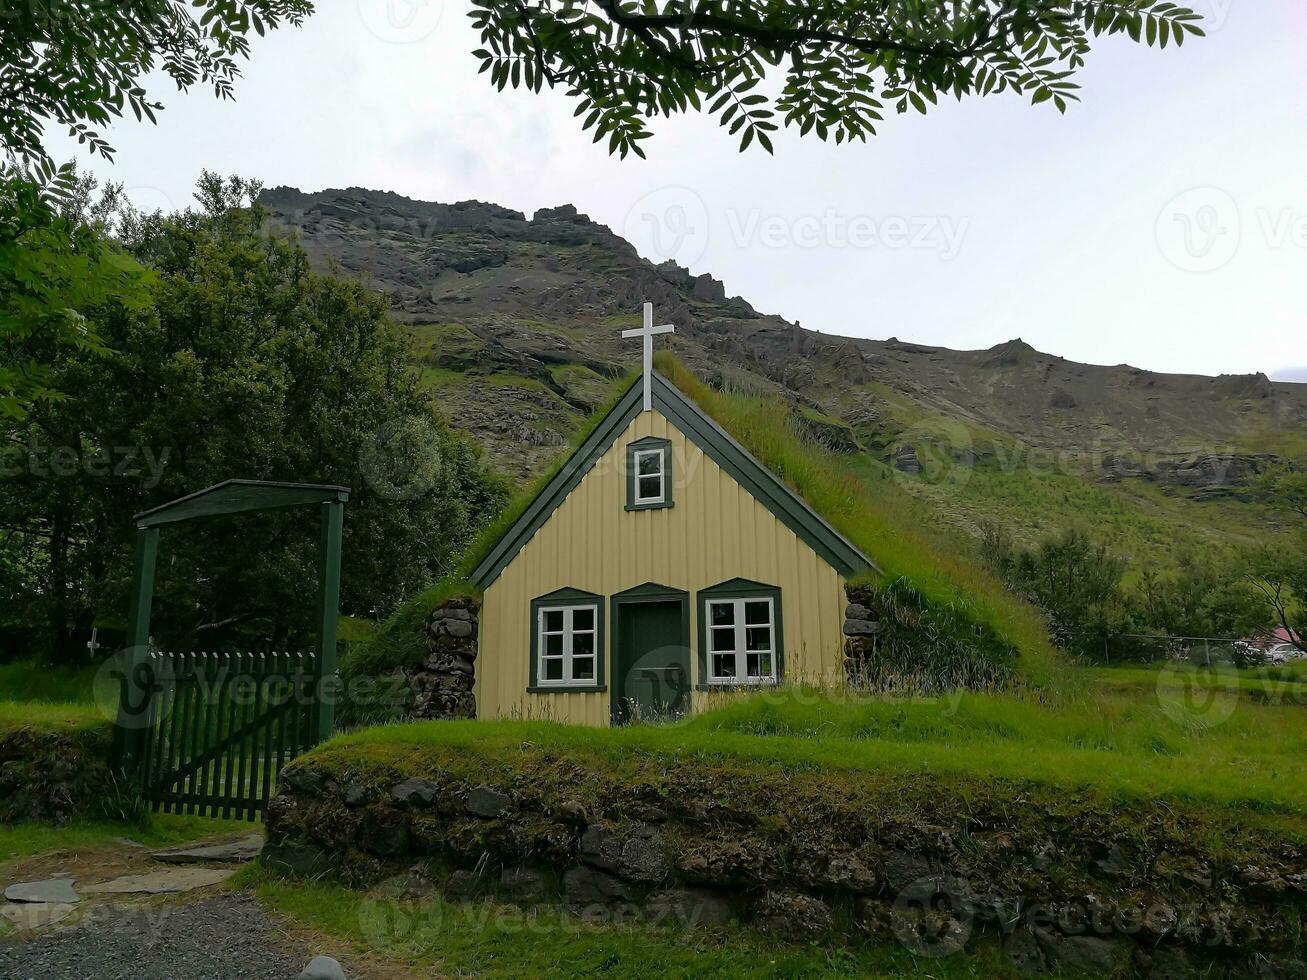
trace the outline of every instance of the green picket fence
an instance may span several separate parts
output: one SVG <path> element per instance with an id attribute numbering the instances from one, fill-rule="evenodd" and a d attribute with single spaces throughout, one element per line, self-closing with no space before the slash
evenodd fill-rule
<path id="1" fill-rule="evenodd" d="M 150 692 L 140 769 L 142 794 L 155 811 L 249 820 L 261 819 L 275 788 L 276 776 L 285 764 L 314 744 L 315 655 L 308 653 L 150 653 Z"/>

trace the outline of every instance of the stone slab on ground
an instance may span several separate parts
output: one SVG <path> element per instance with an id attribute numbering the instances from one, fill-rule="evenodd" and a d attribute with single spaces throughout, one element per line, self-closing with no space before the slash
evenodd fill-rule
<path id="1" fill-rule="evenodd" d="M 66 920 L 77 910 L 78 906 L 72 903 L 35 903 L 25 902 L 0 905 L 0 918 L 8 922 L 20 931 L 32 931 L 50 928 Z"/>
<path id="2" fill-rule="evenodd" d="M 178 865 L 212 863 L 245 863 L 257 857 L 263 845 L 264 839 L 262 834 L 254 834 L 237 840 L 214 844 L 193 844 L 151 853 L 151 858 L 158 862 Z"/>
<path id="3" fill-rule="evenodd" d="M 348 980 L 347 975 L 338 961 L 331 957 L 320 955 L 314 957 L 298 976 L 297 980 Z"/>
<path id="4" fill-rule="evenodd" d="M 94 884 L 81 886 L 84 894 L 164 894 L 188 892 L 220 883 L 235 874 L 234 869 L 221 869 L 183 866 L 164 869 L 140 875 L 129 875 Z"/>
<path id="5" fill-rule="evenodd" d="M 81 897 L 74 888 L 74 882 L 67 878 L 53 878 L 48 880 L 18 883 L 6 887 L 4 894 L 6 900 L 17 903 L 64 904 L 74 904 L 80 901 Z"/>

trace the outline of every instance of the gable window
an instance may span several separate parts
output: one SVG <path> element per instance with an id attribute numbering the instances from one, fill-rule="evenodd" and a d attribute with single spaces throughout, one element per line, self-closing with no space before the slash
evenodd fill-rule
<path id="1" fill-rule="evenodd" d="M 760 583 L 737 579 L 700 592 L 700 687 L 725 686 L 753 686 L 777 683 L 783 675 L 783 658 L 780 590 Z"/>
<path id="2" fill-rule="evenodd" d="M 603 691 L 603 597 L 571 589 L 564 589 L 532 601 L 532 638 L 530 691 L 541 692 L 560 690 Z"/>
<path id="3" fill-rule="evenodd" d="M 627 510 L 640 510 L 672 507 L 672 458 L 670 441 L 653 437 L 648 437 L 629 444 L 626 452 L 627 472 Z"/>

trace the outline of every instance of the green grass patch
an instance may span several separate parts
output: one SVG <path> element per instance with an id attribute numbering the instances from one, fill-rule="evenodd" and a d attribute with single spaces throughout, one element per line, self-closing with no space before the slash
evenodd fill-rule
<path id="1" fill-rule="evenodd" d="M 558 976 L 733 978 L 935 977 L 944 979 L 1016 976 L 1012 968 L 993 947 L 982 947 L 975 955 L 942 960 L 916 957 L 900 947 L 862 942 L 834 948 L 816 944 L 788 945 L 749 929 L 692 930 L 591 922 L 568 917 L 548 905 L 532 910 L 490 902 L 450 903 L 437 898 L 395 903 L 331 884 L 282 880 L 257 868 L 240 875 L 265 906 L 288 916 L 296 923 L 346 942 L 357 952 L 396 960 L 431 975 L 504 978 Z"/>
<path id="2" fill-rule="evenodd" d="M 0 732 L 24 728 L 30 728 L 44 732 L 64 732 L 75 733 L 93 730 L 101 727 L 108 728 L 111 723 L 94 703 L 56 702 L 51 703 L 6 701 L 0 700 Z"/>
<path id="3" fill-rule="evenodd" d="M 55 666 L 31 660 L 20 660 L 0 664 L 0 701 L 21 702 L 68 702 L 90 704 L 94 702 L 94 683 L 99 664 L 92 664 L 76 667 Z"/>
<path id="4" fill-rule="evenodd" d="M 1299 704 L 1269 704 L 1230 690 L 1206 691 L 1189 698 L 1182 687 L 1159 683 L 1155 673 L 1151 687 L 1104 690 L 1048 704 L 1035 692 L 950 694 L 939 698 L 858 699 L 796 689 L 756 695 L 675 725 L 593 730 L 544 722 L 438 722 L 387 726 L 339 736 L 313 754 L 369 759 L 420 771 L 425 750 L 456 757 L 472 770 L 488 760 L 512 757 L 527 745 L 634 777 L 649 767 L 780 767 L 868 778 L 946 777 L 959 783 L 959 792 L 1020 794 L 1022 786 L 1086 793 L 1123 801 L 1145 801 L 1160 797 L 1178 804 L 1214 805 L 1300 818 L 1307 809 L 1307 708 Z"/>
<path id="5" fill-rule="evenodd" d="M 241 832 L 243 825 L 232 822 L 192 816 L 156 814 L 143 823 L 131 823 L 103 820 L 80 820 L 58 827 L 45 823 L 0 824 L 0 862 L 53 852 L 112 846 L 118 838 L 128 838 L 146 846 L 160 848 L 223 835 L 230 836 Z"/>

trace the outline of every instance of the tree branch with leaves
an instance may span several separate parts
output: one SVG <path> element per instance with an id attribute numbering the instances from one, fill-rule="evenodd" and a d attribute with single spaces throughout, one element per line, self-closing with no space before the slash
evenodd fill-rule
<path id="1" fill-rule="evenodd" d="M 218 98 L 229 99 L 240 72 L 238 60 L 248 57 L 250 32 L 260 35 L 283 24 L 299 25 L 314 9 L 311 0 L 28 0 L 5 4 L 0 14 L 0 138 L 7 155 L 23 165 L 49 161 L 42 144 L 46 119 L 60 123 L 93 152 L 108 158 L 114 153 L 101 131 L 129 109 L 137 119 L 154 121 L 163 104 L 150 98 L 139 80 L 154 69 L 164 71 L 183 92 L 198 84 L 210 85 Z"/>
<path id="2" fill-rule="evenodd" d="M 1051 102 L 1063 113 L 1078 96 L 1073 76 L 1083 66 L 1092 38 L 1118 34 L 1161 48 L 1203 34 L 1198 13 L 1165 0 L 957 0 L 846 0 L 816 4 L 791 0 L 640 0 L 475 0 L 471 16 L 483 45 L 474 52 L 498 89 L 560 87 L 576 100 L 583 127 L 608 140 L 609 152 L 645 156 L 641 145 L 651 135 L 646 120 L 692 110 L 714 114 L 745 149 L 755 142 L 772 153 L 772 134 L 784 125 L 840 143 L 873 135 L 886 110 L 927 112 L 943 96 L 987 95 L 1008 92 L 1029 96 L 1034 104 Z M 772 74 L 784 74 L 779 91 L 769 96 L 758 90 Z"/>

